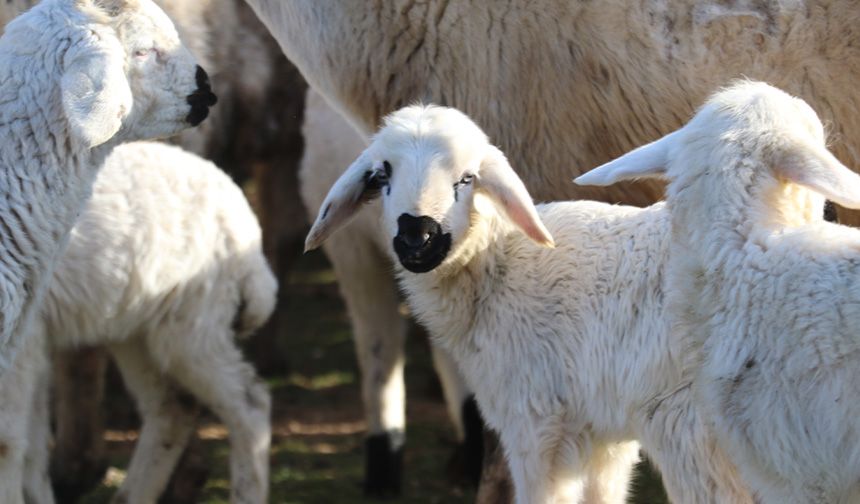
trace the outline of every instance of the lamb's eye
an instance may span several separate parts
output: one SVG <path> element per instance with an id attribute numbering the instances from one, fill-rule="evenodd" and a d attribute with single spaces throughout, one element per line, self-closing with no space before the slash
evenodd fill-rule
<path id="1" fill-rule="evenodd" d="M 151 48 L 143 48 L 135 50 L 133 54 L 137 58 L 145 58 L 152 54 L 157 54 L 157 49 L 153 47 Z"/>
<path id="2" fill-rule="evenodd" d="M 466 174 L 459 180 L 458 185 L 467 185 L 471 184 L 474 178 L 474 175 L 470 174 Z"/>

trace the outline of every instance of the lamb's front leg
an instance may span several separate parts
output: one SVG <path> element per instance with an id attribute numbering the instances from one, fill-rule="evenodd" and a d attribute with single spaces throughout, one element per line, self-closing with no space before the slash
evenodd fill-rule
<path id="1" fill-rule="evenodd" d="M 525 418 L 515 425 L 508 425 L 501 431 L 501 440 L 504 447 L 513 481 L 516 504 L 572 504 L 581 502 L 584 493 L 585 479 L 585 460 L 590 449 L 590 440 L 566 439 L 561 423 L 552 419 L 536 422 Z"/>
<path id="2" fill-rule="evenodd" d="M 609 443 L 594 447 L 587 464 L 587 482 L 583 502 L 590 504 L 624 504 L 626 500 L 634 467 L 639 458 L 639 443 L 634 441 L 615 443 Z"/>
<path id="3" fill-rule="evenodd" d="M 13 360 L 10 368 L 0 377 L 0 504 L 21 504 L 25 503 L 24 494 L 25 460 L 29 449 L 30 423 L 29 413 L 37 392 L 37 384 L 47 375 L 47 351 L 44 344 L 44 334 L 39 326 L 37 330 L 35 321 L 28 338 L 22 338 L 23 346 Z"/>
<path id="4" fill-rule="evenodd" d="M 640 437 L 643 447 L 661 471 L 665 489 L 672 502 L 749 504 L 754 502 L 750 492 L 738 473 L 737 469 L 717 443 L 709 426 L 702 418 L 693 403 L 689 386 L 681 386 L 671 393 L 652 400 L 641 413 L 640 423 L 643 427 Z"/>

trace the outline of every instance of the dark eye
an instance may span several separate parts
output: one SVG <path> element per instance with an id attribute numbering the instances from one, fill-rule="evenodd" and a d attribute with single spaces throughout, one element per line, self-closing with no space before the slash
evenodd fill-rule
<path id="1" fill-rule="evenodd" d="M 467 185 L 471 184 L 474 178 L 474 175 L 470 174 L 466 174 L 459 180 L 458 185 Z"/>
<path id="2" fill-rule="evenodd" d="M 133 54 L 137 58 L 144 58 L 150 55 L 158 52 L 155 48 L 143 48 L 141 49 L 135 50 Z"/>

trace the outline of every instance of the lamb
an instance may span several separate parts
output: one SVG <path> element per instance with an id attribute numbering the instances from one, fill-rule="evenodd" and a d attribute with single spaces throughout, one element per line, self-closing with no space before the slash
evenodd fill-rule
<path id="1" fill-rule="evenodd" d="M 270 433 L 270 395 L 250 365 L 244 361 L 233 339 L 251 333 L 263 324 L 274 309 L 276 282 L 261 251 L 261 232 L 258 222 L 240 189 L 218 167 L 178 148 L 158 143 L 132 143 L 115 148 L 97 179 L 93 195 L 72 232 L 68 248 L 59 261 L 45 301 L 34 341 L 44 341 L 59 349 L 82 345 L 107 345 L 140 409 L 144 425 L 126 478 L 115 502 L 156 502 L 194 430 L 198 402 L 212 410 L 229 428 L 231 445 L 231 502 L 266 503 Z M 31 443 L 35 449 L 46 446 L 49 415 L 32 416 L 44 424 Z M 40 491 L 39 478 L 28 473 L 28 496 Z M 25 421 L 21 428 L 26 428 L 26 407 L 5 411 Z M 18 388 L 11 375 L 2 382 L 2 390 Z M 9 445 L 22 437 L 18 432 L 0 438 Z M 47 457 L 43 457 L 34 470 L 44 474 Z M 4 486 L 11 484 L 7 478 L 0 478 Z"/>
<path id="2" fill-rule="evenodd" d="M 163 12 L 149 0 L 46 0 L 8 24 L 0 41 L 0 136 L 4 148 L 0 150 L 0 220 L 5 224 L 0 231 L 0 348 L 0 369 L 8 369 L 42 297 L 55 260 L 63 248 L 76 217 L 91 190 L 93 180 L 106 155 L 116 145 L 125 141 L 170 135 L 203 121 L 215 101 L 205 72 L 181 44 L 172 24 Z"/>
<path id="3" fill-rule="evenodd" d="M 540 200 L 589 199 L 636 205 L 650 205 L 662 196 L 662 186 L 653 182 L 604 188 L 583 188 L 564 183 L 573 169 L 591 168 L 681 125 L 701 100 L 726 81 L 745 75 L 774 82 L 810 101 L 833 126 L 834 151 L 851 168 L 860 168 L 860 151 L 840 139 L 860 137 L 860 116 L 854 113 L 859 97 L 854 84 L 860 75 L 860 57 L 853 47 L 859 37 L 860 14 L 851 0 L 826 0 L 819 2 L 776 2 L 667 0 L 660 2 L 537 0 L 512 2 L 510 6 L 494 2 L 392 0 L 358 7 L 350 2 L 247 0 L 315 90 L 366 137 L 373 133 L 384 115 L 417 99 L 457 107 L 476 119 L 512 158 L 512 163 L 532 194 Z M 353 260 L 349 250 L 326 251 L 333 261 L 351 265 L 343 267 L 381 271 L 368 288 L 360 285 L 342 287 L 355 331 L 366 331 L 392 360 L 362 362 L 365 382 L 375 375 L 402 376 L 402 325 L 385 325 L 397 315 L 397 303 L 390 303 L 386 290 L 376 291 L 374 285 L 392 285 L 386 255 L 374 238 L 347 227 L 345 241 L 374 252 Z M 839 209 L 840 222 L 857 225 L 860 214 Z M 369 348 L 359 348 L 359 357 L 373 355 Z M 361 315 L 369 312 L 386 315 L 375 319 Z M 385 487 L 392 479 L 370 482 Z M 404 426 L 385 424 L 386 429 L 400 430 Z M 319 202 L 325 197 L 325 189 L 313 198 Z M 353 277 L 342 277 L 341 284 L 354 282 Z M 363 292 L 363 298 L 353 298 L 349 292 Z"/>
<path id="4" fill-rule="evenodd" d="M 663 308 L 663 270 L 669 239 L 669 216 L 662 204 L 643 209 L 583 201 L 535 205 L 503 154 L 469 118 L 454 109 L 416 105 L 392 113 L 369 146 L 332 186 L 307 237 L 306 247 L 313 250 L 355 214 L 362 202 L 381 199 L 380 227 L 390 244 L 388 254 L 397 261 L 397 275 L 412 309 L 436 341 L 452 355 L 471 386 L 487 423 L 498 431 L 509 462 L 518 503 L 563 502 L 624 502 L 630 471 L 638 455 L 638 438 L 664 471 L 667 489 L 677 502 L 751 502 L 750 497 L 700 419 L 681 380 L 683 357 L 671 343 Z"/>
<path id="5" fill-rule="evenodd" d="M 821 220 L 824 197 L 850 208 L 860 208 L 860 178 L 837 160 L 826 148 L 824 127 L 808 103 L 761 82 L 740 82 L 712 96 L 685 127 L 580 177 L 579 183 L 608 184 L 618 180 L 656 176 L 669 178 L 667 203 L 673 217 L 670 259 L 670 312 L 681 334 L 696 351 L 694 361 L 688 366 L 698 402 L 715 427 L 715 432 L 747 480 L 765 502 L 855 502 L 860 500 L 860 440 L 856 431 L 860 384 L 858 289 L 860 231 Z"/>

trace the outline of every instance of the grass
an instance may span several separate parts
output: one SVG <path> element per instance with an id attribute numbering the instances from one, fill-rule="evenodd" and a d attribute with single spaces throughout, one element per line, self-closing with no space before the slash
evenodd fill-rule
<path id="1" fill-rule="evenodd" d="M 290 369 L 265 378 L 273 393 L 273 439 L 271 453 L 271 502 L 281 504 L 325 504 L 379 502 L 363 498 L 362 491 L 364 422 L 362 412 L 359 374 L 355 360 L 348 319 L 338 294 L 333 274 L 321 255 L 312 254 L 301 258 L 288 286 L 289 304 L 286 320 L 290 330 L 279 344 L 287 353 Z M 426 338 L 415 333 L 407 341 L 407 442 L 404 463 L 404 492 L 402 498 L 385 500 L 387 504 L 467 503 L 474 501 L 474 490 L 451 485 L 446 478 L 446 464 L 455 444 L 453 431 L 448 422 L 439 387 L 432 370 Z M 198 433 L 200 446 L 210 474 L 199 502 L 212 504 L 229 502 L 228 449 L 225 430 L 212 418 L 206 418 Z M 121 481 L 133 444 L 129 441 L 109 441 L 112 468 L 104 483 L 79 502 L 86 504 L 105 504 Z M 655 474 L 644 465 L 635 477 L 633 502 L 640 504 L 661 504 L 667 501 Z"/>

